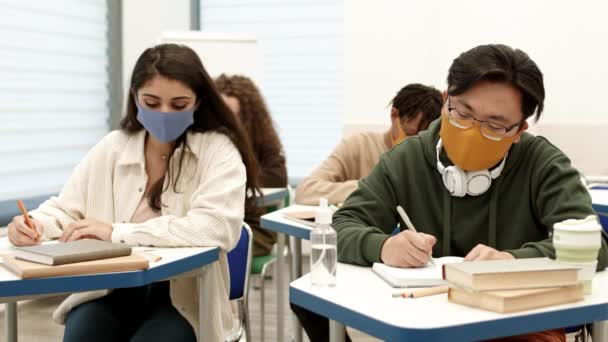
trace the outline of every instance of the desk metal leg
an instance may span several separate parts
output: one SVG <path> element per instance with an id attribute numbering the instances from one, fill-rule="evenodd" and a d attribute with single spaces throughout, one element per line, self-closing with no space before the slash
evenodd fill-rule
<path id="1" fill-rule="evenodd" d="M 208 285 L 208 277 L 204 277 L 205 273 L 205 268 L 203 268 L 200 275 L 197 280 L 198 284 L 198 296 L 199 306 L 198 304 L 199 312 L 199 335 L 208 328 L 205 323 L 207 321 L 206 317 L 208 313 L 204 311 L 204 305 L 201 304 L 204 303 L 204 296 L 206 289 Z"/>
<path id="2" fill-rule="evenodd" d="M 285 301 L 284 303 L 285 295 L 285 287 L 284 262 L 284 258 L 283 254 L 284 252 L 286 235 L 279 232 L 277 239 L 278 239 L 277 254 L 277 264 L 276 266 L 277 278 L 276 282 L 277 290 L 277 341 L 280 342 L 285 341 L 284 322 L 285 313 L 284 311 Z"/>
<path id="3" fill-rule="evenodd" d="M 7 342 L 17 342 L 18 339 L 17 334 L 17 302 L 10 302 L 5 304 L 5 337 Z"/>
<path id="4" fill-rule="evenodd" d="M 599 321 L 593 323 L 592 341 L 608 341 L 608 321 Z"/>
<path id="5" fill-rule="evenodd" d="M 300 278 L 302 275 L 302 243 L 301 239 L 295 238 L 293 245 L 294 246 L 293 251 L 293 258 L 294 260 L 293 267 L 295 275 L 295 279 L 291 279 L 294 280 Z M 292 314 L 293 325 L 294 333 L 294 342 L 303 342 L 303 334 L 302 327 L 299 321 L 296 316 Z"/>
<path id="6" fill-rule="evenodd" d="M 332 320 L 330 320 L 330 342 L 344 342 L 345 340 L 345 334 L 346 334 L 344 325 L 336 321 Z"/>

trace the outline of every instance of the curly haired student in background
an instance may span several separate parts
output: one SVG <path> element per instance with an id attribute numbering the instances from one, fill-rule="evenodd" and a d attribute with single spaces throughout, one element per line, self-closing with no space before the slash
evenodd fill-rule
<path id="1" fill-rule="evenodd" d="M 273 124 L 271 116 L 260 91 L 251 79 L 242 75 L 230 75 L 222 74 L 215 81 L 216 86 L 227 104 L 243 125 L 252 145 L 258 164 L 260 186 L 270 188 L 285 187 L 287 183 L 287 177 L 286 162 L 281 142 Z M 272 247 L 276 241 L 276 233 L 259 228 L 259 223 L 263 210 L 254 211 L 247 207 L 246 211 L 245 220 L 253 230 L 254 238 L 253 255 L 257 256 L 270 254 Z"/>

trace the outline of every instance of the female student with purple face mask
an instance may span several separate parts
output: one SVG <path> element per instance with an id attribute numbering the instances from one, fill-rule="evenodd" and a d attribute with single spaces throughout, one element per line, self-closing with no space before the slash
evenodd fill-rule
<path id="1" fill-rule="evenodd" d="M 9 239 L 15 245 L 35 245 L 42 239 L 58 239 L 63 242 L 91 238 L 136 245 L 163 247 L 198 246 L 218 246 L 221 250 L 219 261 L 209 266 L 206 274 L 213 290 L 198 304 L 196 277 L 161 282 L 142 287 L 73 294 L 64 301 L 53 314 L 54 321 L 66 325 L 64 341 L 196 341 L 223 341 L 225 331 L 231 327 L 232 317 L 228 300 L 229 277 L 226 253 L 236 245 L 243 222 L 246 192 L 255 193 L 257 172 L 255 158 L 245 133 L 219 95 L 196 53 L 187 47 L 171 44 L 164 44 L 145 50 L 137 61 L 132 75 L 126 114 L 121 122 L 121 129 L 110 133 L 90 151 L 75 169 L 59 196 L 53 197 L 30 214 L 41 238 L 25 225 L 22 216 L 15 217 L 9 227 Z M 198 305 L 205 306 L 206 317 L 198 317 Z M 197 331 L 199 319 L 206 321 L 204 331 Z"/>

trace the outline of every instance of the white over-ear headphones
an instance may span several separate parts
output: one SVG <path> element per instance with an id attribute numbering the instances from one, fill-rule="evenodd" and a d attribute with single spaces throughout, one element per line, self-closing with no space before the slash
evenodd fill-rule
<path id="1" fill-rule="evenodd" d="M 466 195 L 477 196 L 486 192 L 490 187 L 493 179 L 496 179 L 501 173 L 505 165 L 508 153 L 504 158 L 498 167 L 491 171 L 486 170 L 472 171 L 465 171 L 456 165 L 445 167 L 441 162 L 439 157 L 441 149 L 443 146 L 441 137 L 436 147 L 437 165 L 437 169 L 442 176 L 443 183 L 452 196 L 463 197 Z"/>

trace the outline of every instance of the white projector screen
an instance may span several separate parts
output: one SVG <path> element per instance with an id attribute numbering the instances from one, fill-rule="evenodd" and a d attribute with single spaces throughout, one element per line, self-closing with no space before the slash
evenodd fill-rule
<path id="1" fill-rule="evenodd" d="M 263 75 L 262 52 L 258 41 L 255 36 L 242 34 L 228 34 L 212 32 L 196 31 L 173 31 L 171 32 L 163 32 L 158 43 L 174 43 L 188 46 L 197 52 L 210 76 L 214 78 L 223 73 L 232 75 L 239 74 L 249 77 L 262 89 Z"/>

